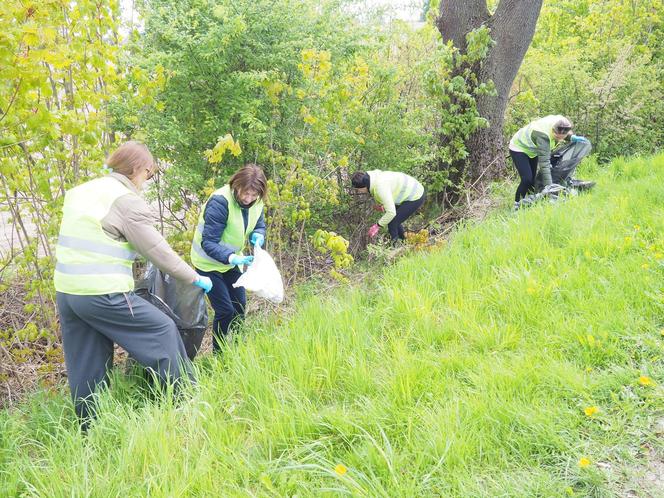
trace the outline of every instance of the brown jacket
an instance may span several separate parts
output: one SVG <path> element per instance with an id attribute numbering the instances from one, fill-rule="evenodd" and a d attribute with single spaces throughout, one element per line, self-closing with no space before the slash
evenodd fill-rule
<path id="1" fill-rule="evenodd" d="M 152 210 L 142 197 L 136 186 L 124 175 L 117 173 L 111 173 L 110 176 L 123 184 L 132 192 L 118 198 L 113 204 L 109 212 L 102 220 L 102 227 L 106 234 L 115 240 L 126 241 L 130 243 L 136 251 L 150 261 L 163 272 L 168 274 L 179 280 L 192 282 L 198 278 L 198 274 L 184 261 L 175 253 L 168 243 L 154 226 L 156 218 Z"/>

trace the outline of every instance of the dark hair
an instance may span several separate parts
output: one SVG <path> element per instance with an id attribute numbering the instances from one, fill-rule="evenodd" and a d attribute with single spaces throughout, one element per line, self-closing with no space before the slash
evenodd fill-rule
<path id="1" fill-rule="evenodd" d="M 366 172 L 358 171 L 353 174 L 351 178 L 352 186 L 355 188 L 362 188 L 364 187 L 369 188 L 370 184 L 370 177 Z"/>
<path id="2" fill-rule="evenodd" d="M 244 166 L 235 173 L 230 179 L 229 184 L 233 191 L 245 191 L 249 189 L 256 191 L 261 199 L 265 200 L 267 193 L 267 181 L 263 169 L 259 166 L 250 162 Z"/>
<path id="3" fill-rule="evenodd" d="M 148 148 L 142 143 L 135 141 L 128 141 L 116 149 L 111 155 L 106 162 L 107 166 L 111 168 L 115 172 L 122 174 L 130 179 L 132 179 L 144 169 L 152 169 L 155 165 L 154 159 Z"/>

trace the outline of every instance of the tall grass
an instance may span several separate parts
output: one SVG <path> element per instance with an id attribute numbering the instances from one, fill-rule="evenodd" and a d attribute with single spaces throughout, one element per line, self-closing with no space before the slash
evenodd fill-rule
<path id="1" fill-rule="evenodd" d="M 445 249 L 406 257 L 367 286 L 345 288 L 330 296 L 305 298 L 291 317 L 251 325 L 246 338 L 219 357 L 198 359 L 199 382 L 178 402 L 148 399 L 129 378 L 116 374 L 113 388 L 100 397 L 101 415 L 85 438 L 78 433 L 65 392 L 39 393 L 15 412 L 0 412 L 0 495 L 5 496 L 373 496 L 609 496 L 622 494 L 632 471 L 643 464 L 642 447 L 664 450 L 651 429 L 656 418 L 664 416 L 664 335 L 664 157 L 615 161 L 600 177 L 594 192 L 554 205 L 544 204 L 518 213 L 500 212 L 482 223 L 463 226 Z"/>

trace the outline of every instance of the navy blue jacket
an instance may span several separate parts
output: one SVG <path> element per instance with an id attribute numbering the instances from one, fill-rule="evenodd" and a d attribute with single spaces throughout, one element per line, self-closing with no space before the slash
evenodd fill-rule
<path id="1" fill-rule="evenodd" d="M 209 199 L 205 208 L 204 217 L 204 225 L 201 245 L 206 254 L 224 264 L 229 264 L 228 258 L 237 252 L 241 249 L 219 241 L 226 227 L 228 219 L 228 201 L 221 195 L 215 195 Z M 259 233 L 266 237 L 266 227 L 263 212 L 261 214 L 252 233 Z M 245 232 L 248 222 L 248 209 L 241 208 Z"/>

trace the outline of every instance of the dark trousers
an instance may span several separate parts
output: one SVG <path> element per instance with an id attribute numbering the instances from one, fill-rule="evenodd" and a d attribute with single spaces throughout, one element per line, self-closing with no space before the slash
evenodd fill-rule
<path id="1" fill-rule="evenodd" d="M 519 201 L 534 189 L 534 182 L 536 177 L 538 162 L 538 157 L 530 158 L 526 153 L 510 150 L 510 155 L 521 179 L 515 195 L 515 201 Z"/>
<path id="2" fill-rule="evenodd" d="M 128 352 L 130 356 L 155 374 L 163 382 L 175 382 L 183 376 L 193 379 L 192 372 L 180 334 L 172 319 L 152 305 L 132 292 L 90 296 L 66 294 L 58 292 L 56 298 L 61 327 L 64 352 L 69 384 L 76 412 L 85 427 L 94 413 L 94 401 L 91 396 L 101 385 L 108 383 L 108 373 L 113 363 L 113 348 L 115 342 Z"/>
<path id="3" fill-rule="evenodd" d="M 424 193 L 420 199 L 413 201 L 407 201 L 402 203 L 396 207 L 396 215 L 388 225 L 388 230 L 393 242 L 398 239 L 405 240 L 405 231 L 402 223 L 414 213 L 418 209 L 423 205 L 426 196 Z"/>
<path id="4" fill-rule="evenodd" d="M 199 274 L 211 278 L 213 285 L 212 289 L 207 295 L 215 314 L 213 321 L 213 349 L 216 353 L 221 350 L 224 344 L 229 338 L 229 331 L 232 325 L 234 326 L 244 318 L 246 302 L 246 293 L 243 287 L 234 288 L 231 284 L 235 283 L 242 274 L 239 269 L 236 267 L 226 272 L 222 272 L 214 271 L 208 272 L 196 269 Z"/>

